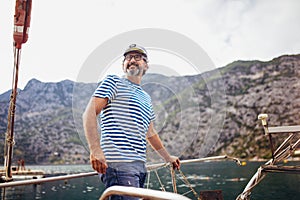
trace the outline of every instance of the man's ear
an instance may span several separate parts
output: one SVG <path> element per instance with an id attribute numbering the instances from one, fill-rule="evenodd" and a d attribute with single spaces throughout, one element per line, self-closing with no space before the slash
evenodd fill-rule
<path id="1" fill-rule="evenodd" d="M 145 65 L 145 70 L 146 72 L 149 68 L 149 66 L 147 62 Z"/>
<path id="2" fill-rule="evenodd" d="M 143 70 L 143 74 L 144 76 L 146 72 L 149 68 L 149 67 L 148 63 L 145 63 L 145 66 Z"/>

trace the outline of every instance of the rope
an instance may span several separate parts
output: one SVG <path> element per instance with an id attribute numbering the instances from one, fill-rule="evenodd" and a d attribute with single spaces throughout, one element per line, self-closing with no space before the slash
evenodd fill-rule
<path id="1" fill-rule="evenodd" d="M 186 184 L 190 189 L 191 190 L 183 194 L 183 196 L 191 192 L 193 192 L 194 196 L 198 199 L 196 200 L 201 200 L 198 193 L 196 192 L 190 183 L 187 178 L 182 171 L 183 170 L 178 170 L 180 174 L 181 177 L 179 178 Z M 169 169 L 170 171 L 172 181 L 173 191 L 175 193 L 177 193 L 177 188 L 176 175 L 177 175 L 175 171 L 171 165 Z M 155 173 L 161 187 L 162 192 L 163 191 L 167 191 L 166 190 L 158 174 L 157 169 L 153 169 L 155 170 L 152 170 Z M 149 189 L 149 184 L 151 171 L 148 174 L 148 181 L 147 183 Z M 159 169 L 161 169 L 160 167 Z"/>
<path id="2" fill-rule="evenodd" d="M 170 171 L 172 180 L 173 192 L 177 194 L 176 179 L 175 174 L 175 170 L 174 172 L 173 166 L 170 166 Z"/>
<path id="3" fill-rule="evenodd" d="M 264 172 L 263 174 L 262 171 L 262 167 L 259 167 L 256 173 L 255 178 L 252 183 L 248 186 L 247 184 L 246 188 L 248 188 L 244 190 L 236 199 L 238 200 L 242 200 L 249 199 L 251 192 L 251 191 L 265 176 Z M 248 184 L 250 183 L 253 178 L 252 178 Z"/>
<path id="4" fill-rule="evenodd" d="M 5 178 L 6 180 L 10 180 L 12 179 L 11 168 L 12 154 L 14 142 L 14 125 L 15 117 L 16 99 L 18 87 L 17 89 L 18 80 L 19 66 L 20 61 L 21 49 L 17 49 L 15 45 L 14 47 L 14 66 L 12 86 L 12 90 L 10 98 L 10 101 L 7 120 L 7 128 L 5 146 L 4 152 L 5 162 L 5 168 L 6 170 L 5 175 L 6 173 Z"/>
<path id="5" fill-rule="evenodd" d="M 179 170 L 179 172 L 182 178 L 182 180 L 190 189 L 190 191 L 192 191 L 195 197 L 198 198 L 198 199 L 199 200 L 199 197 L 198 197 L 199 195 L 194 189 L 190 183 L 187 178 L 181 170 Z"/>
<path id="6" fill-rule="evenodd" d="M 160 184 L 162 191 L 166 191 L 163 184 L 162 183 L 161 179 L 160 179 L 158 174 L 157 171 L 158 170 L 154 170 L 155 173 Z"/>
<path id="7" fill-rule="evenodd" d="M 6 137 L 8 137 L 6 139 L 7 143 L 11 145 L 15 145 L 15 141 L 13 137 L 10 137 L 10 134 L 6 133 Z"/>
<path id="8" fill-rule="evenodd" d="M 147 179 L 147 189 L 149 189 L 150 185 L 150 176 L 151 172 L 149 172 L 147 176 L 148 176 Z"/>

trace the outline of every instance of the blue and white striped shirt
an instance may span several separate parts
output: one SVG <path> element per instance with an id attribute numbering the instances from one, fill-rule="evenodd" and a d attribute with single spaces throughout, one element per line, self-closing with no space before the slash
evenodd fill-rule
<path id="1" fill-rule="evenodd" d="M 114 75 L 108 75 L 101 83 L 94 93 L 93 97 L 108 98 L 108 104 L 101 113 L 101 147 L 108 162 L 122 162 L 141 161 L 146 162 L 146 135 L 150 123 L 155 117 L 150 97 L 141 87 L 141 86 L 131 82 L 128 79 L 119 77 Z"/>

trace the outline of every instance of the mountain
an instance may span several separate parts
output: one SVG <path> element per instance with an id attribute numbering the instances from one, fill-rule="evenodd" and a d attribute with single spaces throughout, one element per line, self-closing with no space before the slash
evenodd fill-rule
<path id="1" fill-rule="evenodd" d="M 289 125 L 296 125 L 300 123 L 299 113 L 300 109 L 300 55 L 284 55 L 267 62 L 255 61 L 236 61 L 224 67 L 193 76 L 171 77 L 155 74 L 148 74 L 144 77 L 142 86 L 151 96 L 156 114 L 155 126 L 168 151 L 183 158 L 195 158 L 210 155 L 226 154 L 242 158 L 270 158 L 269 144 L 257 117 L 259 113 L 268 113 L 270 126 Z M 67 80 L 56 83 L 45 83 L 32 78 L 24 89 L 19 91 L 17 98 L 15 128 L 14 162 L 20 158 L 26 158 L 26 163 L 35 164 L 89 163 L 89 155 L 82 127 L 81 116 L 90 97 L 97 86 L 97 83 L 79 83 Z M 4 141 L 6 131 L 10 92 L 0 95 L 0 140 Z M 156 154 L 149 147 L 148 156 L 149 160 L 157 160 Z M 4 144 L 0 142 L 0 154 L 3 154 Z"/>

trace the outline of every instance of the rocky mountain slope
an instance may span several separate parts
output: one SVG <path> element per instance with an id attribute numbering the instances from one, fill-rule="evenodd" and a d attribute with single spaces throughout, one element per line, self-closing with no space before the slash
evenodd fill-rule
<path id="1" fill-rule="evenodd" d="M 168 150 L 173 154 L 186 158 L 193 158 L 201 156 L 226 154 L 243 158 L 269 158 L 270 154 L 267 138 L 263 135 L 263 130 L 257 118 L 258 113 L 269 113 L 269 124 L 273 126 L 284 125 L 295 125 L 300 124 L 300 55 L 280 56 L 268 62 L 254 61 L 237 61 L 218 69 L 194 76 L 170 77 L 154 74 L 147 74 L 143 81 L 143 88 L 149 93 L 152 98 L 156 114 L 156 127 Z M 81 115 L 97 84 L 74 83 L 68 80 L 56 83 L 45 83 L 32 79 L 23 90 L 19 90 L 16 111 L 14 159 L 25 158 L 27 163 L 37 164 L 56 163 L 87 163 L 89 157 L 82 129 Z M 0 95 L 0 140 L 4 141 L 7 123 L 7 114 L 10 92 Z M 149 149 L 149 159 L 153 160 L 158 157 Z M 4 142 L 0 142 L 0 154 L 3 155 Z"/>

